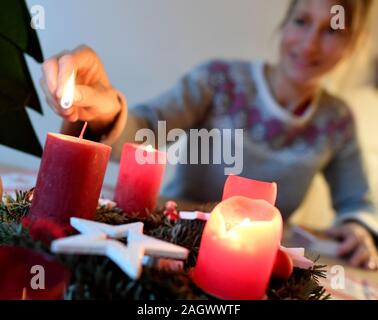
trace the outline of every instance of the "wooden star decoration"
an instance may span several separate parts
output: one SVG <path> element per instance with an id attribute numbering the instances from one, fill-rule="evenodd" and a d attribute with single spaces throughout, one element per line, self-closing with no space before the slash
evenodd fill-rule
<path id="1" fill-rule="evenodd" d="M 180 211 L 179 216 L 180 219 L 185 220 L 197 220 L 208 221 L 210 217 L 210 215 L 212 214 L 199 211 Z"/>
<path id="2" fill-rule="evenodd" d="M 70 218 L 71 225 L 82 234 L 56 240 L 52 242 L 51 247 L 52 252 L 57 253 L 95 255 L 102 255 L 107 257 L 111 260 L 132 279 L 138 279 L 142 271 L 142 265 L 144 256 L 168 258 L 182 260 L 187 258 L 189 251 L 185 248 L 148 236 L 143 233 L 144 224 L 139 222 L 116 226 L 113 226 L 102 223 L 76 218 Z M 122 239 L 127 237 L 127 245 L 114 239 Z"/>

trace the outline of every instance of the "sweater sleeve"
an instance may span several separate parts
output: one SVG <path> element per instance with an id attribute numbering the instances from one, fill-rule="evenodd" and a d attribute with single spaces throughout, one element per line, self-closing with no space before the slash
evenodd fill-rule
<path id="1" fill-rule="evenodd" d="M 194 127 L 202 121 L 208 111 L 211 104 L 212 96 L 212 90 L 209 83 L 208 70 L 208 62 L 196 67 L 181 78 L 172 88 L 153 100 L 147 102 L 133 107 L 129 110 L 126 124 L 119 135 L 113 134 L 118 137 L 110 143 L 113 148 L 112 158 L 119 159 L 122 151 L 122 147 L 125 142 L 135 142 L 135 135 L 138 130 L 146 128 L 152 130 L 157 138 L 158 132 L 158 121 L 166 121 L 166 128 L 167 132 L 172 129 L 181 129 L 186 130 Z"/>
<path id="2" fill-rule="evenodd" d="M 355 221 L 365 226 L 376 237 L 378 237 L 378 214 L 377 209 L 371 198 L 371 192 L 364 166 L 361 150 L 356 131 L 356 126 L 352 119 L 351 126 L 351 136 L 336 153 L 331 161 L 325 169 L 324 174 L 329 186 L 332 198 L 332 202 L 336 213 L 335 225 L 339 225 L 348 221 Z"/>

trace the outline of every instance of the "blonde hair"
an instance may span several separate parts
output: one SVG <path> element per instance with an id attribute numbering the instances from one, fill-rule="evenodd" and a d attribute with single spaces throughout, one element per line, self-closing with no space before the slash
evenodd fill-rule
<path id="1" fill-rule="evenodd" d="M 373 1 L 371 0 L 338 0 L 337 3 L 344 7 L 346 16 L 346 26 L 350 33 L 351 44 L 355 47 L 367 29 L 369 18 L 369 13 L 370 13 Z M 284 26 L 288 21 L 293 13 L 295 8 L 300 0 L 291 0 L 287 11 L 284 19 L 281 26 Z"/>

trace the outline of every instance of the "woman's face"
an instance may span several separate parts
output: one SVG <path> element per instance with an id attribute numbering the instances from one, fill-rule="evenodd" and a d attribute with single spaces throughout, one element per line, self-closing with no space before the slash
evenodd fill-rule
<path id="1" fill-rule="evenodd" d="M 280 53 L 280 65 L 284 75 L 291 81 L 303 85 L 316 83 L 323 76 L 334 68 L 342 58 L 346 56 L 348 51 L 349 36 L 347 30 L 333 30 L 331 27 L 331 7 L 337 4 L 337 1 L 327 0 L 299 0 L 285 25 L 283 26 Z"/>

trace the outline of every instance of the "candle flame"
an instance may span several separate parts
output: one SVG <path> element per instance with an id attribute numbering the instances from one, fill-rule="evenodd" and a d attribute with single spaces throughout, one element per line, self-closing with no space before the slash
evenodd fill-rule
<path id="1" fill-rule="evenodd" d="M 148 145 L 146 148 L 146 151 L 149 152 L 153 152 L 154 151 L 154 147 L 153 149 L 152 145 Z"/>
<path id="2" fill-rule="evenodd" d="M 251 225 L 252 221 L 251 222 L 250 218 L 246 218 L 238 225 L 243 226 L 247 226 Z"/>
<path id="3" fill-rule="evenodd" d="M 237 231 L 238 230 L 234 230 L 233 228 L 231 229 L 230 230 L 226 232 L 226 236 L 231 239 L 235 241 L 239 239 L 239 235 Z"/>
<path id="4" fill-rule="evenodd" d="M 75 84 L 75 75 L 74 71 L 73 71 L 70 76 L 64 87 L 62 97 L 60 103 L 61 107 L 65 109 L 67 109 L 71 108 L 72 105 L 74 100 Z"/>
<path id="5" fill-rule="evenodd" d="M 249 218 L 244 218 L 241 222 L 237 223 L 226 223 L 224 216 L 221 213 L 215 212 L 212 215 L 212 225 L 214 225 L 217 233 L 221 238 L 228 238 L 233 240 L 236 241 L 240 239 L 240 233 L 243 229 L 256 225 L 258 225 L 258 223 L 254 222 Z"/>
<path id="6" fill-rule="evenodd" d="M 27 289 L 25 286 L 22 291 L 22 300 L 27 300 Z"/>
<path id="7" fill-rule="evenodd" d="M 235 240 L 239 239 L 240 238 L 240 234 L 239 233 L 240 227 L 247 227 L 252 225 L 252 222 L 250 218 L 244 218 L 240 223 L 236 224 L 227 231 L 226 230 L 226 235 L 231 238 Z"/>
<path id="8" fill-rule="evenodd" d="M 247 241 L 250 234 L 254 232 L 259 232 L 260 230 L 264 230 L 264 226 L 266 225 L 267 221 L 256 221 L 249 217 L 241 217 L 241 218 L 227 221 L 225 217 L 219 210 L 215 209 L 211 214 L 210 221 L 209 225 L 213 232 L 216 238 L 221 239 L 230 239 L 235 246 L 245 240 Z"/>

